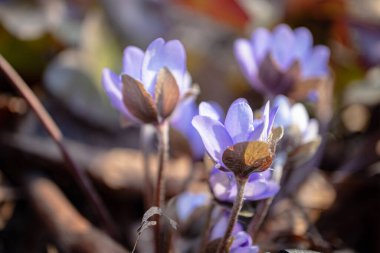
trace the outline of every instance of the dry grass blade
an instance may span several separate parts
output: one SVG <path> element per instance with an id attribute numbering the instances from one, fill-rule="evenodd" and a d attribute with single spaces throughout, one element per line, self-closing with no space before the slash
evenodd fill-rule
<path id="1" fill-rule="evenodd" d="M 177 230 L 178 226 L 178 223 L 172 219 L 166 216 L 166 217 L 169 221 L 169 222 L 173 229 Z"/>
<path id="2" fill-rule="evenodd" d="M 88 198 L 89 201 L 96 211 L 99 217 L 103 222 L 107 229 L 111 234 L 116 235 L 116 227 L 113 223 L 108 212 L 94 189 L 93 185 L 83 172 L 74 161 L 69 154 L 63 142 L 63 137 L 61 132 L 56 124 L 38 99 L 33 92 L 24 81 L 6 60 L 0 54 L 0 67 L 3 74 L 8 77 L 12 84 L 20 93 L 25 99 L 28 104 L 32 109 L 58 147 L 64 159 L 69 166 L 70 171 Z"/>
<path id="3" fill-rule="evenodd" d="M 174 77 L 170 71 L 165 67 L 158 72 L 157 78 L 157 82 L 155 88 L 155 96 L 157 109 L 160 116 L 164 119 L 168 117 L 172 113 L 176 106 L 179 99 L 179 90 L 178 85 Z"/>
<path id="4" fill-rule="evenodd" d="M 142 233 L 147 229 L 158 224 L 157 221 L 151 221 L 148 219 L 155 215 L 158 215 L 166 217 L 169 221 L 170 224 L 172 228 L 176 230 L 178 226 L 178 223 L 164 214 L 161 208 L 154 206 L 153 206 L 144 213 L 141 224 L 137 230 L 137 236 L 134 247 L 132 251 L 132 253 L 134 253 L 138 242 Z"/>
<path id="5" fill-rule="evenodd" d="M 141 225 L 137 231 L 139 237 L 141 235 L 143 231 L 152 226 L 154 226 L 158 223 L 155 221 L 149 221 L 145 222 Z"/>
<path id="6" fill-rule="evenodd" d="M 145 212 L 143 216 L 142 223 L 146 222 L 148 219 L 154 215 L 159 214 L 157 215 L 162 215 L 162 211 L 161 208 L 157 207 L 153 206 L 155 207 L 152 207 Z"/>
<path id="7" fill-rule="evenodd" d="M 124 104 L 127 108 L 131 114 L 145 123 L 157 123 L 157 110 L 155 105 L 151 96 L 145 89 L 143 84 L 128 75 L 122 75 L 123 91 L 123 100 Z"/>

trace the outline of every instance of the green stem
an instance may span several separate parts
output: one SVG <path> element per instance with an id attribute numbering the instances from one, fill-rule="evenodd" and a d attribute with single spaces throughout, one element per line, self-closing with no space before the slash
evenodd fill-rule
<path id="1" fill-rule="evenodd" d="M 164 170 L 168 159 L 169 153 L 169 123 L 165 121 L 157 127 L 159 145 L 158 148 L 158 173 L 156 185 L 155 204 L 157 207 L 162 208 L 164 204 L 165 192 L 165 185 Z M 157 218 L 157 224 L 155 227 L 155 245 L 156 253 L 159 253 L 161 249 L 160 244 L 160 215 Z"/>
<path id="2" fill-rule="evenodd" d="M 227 251 L 227 247 L 235 225 L 238 219 L 239 214 L 242 208 L 244 200 L 244 192 L 246 184 L 248 180 L 248 177 L 242 178 L 236 176 L 237 187 L 238 192 L 235 201 L 233 205 L 232 211 L 228 224 L 227 229 L 220 243 L 216 252 L 219 253 L 224 253 Z"/>

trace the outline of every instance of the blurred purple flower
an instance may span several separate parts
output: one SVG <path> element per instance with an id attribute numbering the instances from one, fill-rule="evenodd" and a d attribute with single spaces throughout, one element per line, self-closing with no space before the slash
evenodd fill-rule
<path id="1" fill-rule="evenodd" d="M 191 215 L 196 208 L 207 205 L 209 200 L 208 195 L 200 193 L 198 194 L 189 192 L 185 192 L 177 196 L 176 205 L 176 209 L 178 217 L 181 222 L 185 222 Z"/>
<path id="2" fill-rule="evenodd" d="M 190 145 L 192 152 L 193 157 L 195 160 L 199 160 L 203 158 L 205 150 L 202 140 L 199 135 L 199 134 L 191 123 L 193 117 L 199 114 L 199 110 L 197 105 L 195 102 L 194 98 L 188 98 L 183 101 L 178 105 L 171 118 L 171 125 L 185 137 Z"/>
<path id="3" fill-rule="evenodd" d="M 289 134 L 296 135 L 290 138 L 294 140 L 298 140 L 301 144 L 307 143 L 316 139 L 319 135 L 319 127 L 317 119 L 310 119 L 307 111 L 303 104 L 299 103 L 292 105 L 287 97 L 279 95 L 274 99 L 273 104 L 278 110 L 276 117 L 274 121 L 274 126 L 282 126 L 286 129 L 288 129 L 291 131 L 284 131 Z"/>
<path id="4" fill-rule="evenodd" d="M 253 244 L 252 240 L 250 235 L 244 231 L 242 226 L 238 223 L 236 223 L 232 233 L 233 241 L 230 247 L 229 253 L 259 253 L 259 248 Z M 214 226 L 211 232 L 210 241 L 223 237 L 224 234 L 227 228 L 228 222 L 228 218 L 229 216 L 227 212 L 223 212 L 220 218 Z"/>
<path id="5" fill-rule="evenodd" d="M 311 33 L 307 28 L 301 27 L 292 31 L 290 27 L 284 24 L 280 24 L 271 32 L 264 28 L 260 28 L 253 32 L 250 40 L 241 38 L 236 40 L 234 47 L 235 56 L 246 78 L 256 90 L 268 96 L 272 97 L 278 94 L 287 94 L 293 90 L 295 85 L 300 84 L 303 80 L 323 78 L 329 75 L 328 64 L 330 53 L 329 49 L 325 46 L 320 45 L 313 47 L 313 41 Z"/>
<path id="6" fill-rule="evenodd" d="M 278 184 L 273 180 L 271 180 L 272 173 L 270 170 L 266 170 L 266 171 L 258 173 L 252 173 L 249 177 L 248 181 L 245 187 L 244 197 L 246 200 L 253 201 L 269 198 L 274 196 L 278 192 L 280 188 Z M 231 202 L 231 203 L 235 201 L 237 192 L 237 186 L 235 177 L 232 172 L 225 172 L 218 169 L 214 168 L 211 173 L 209 180 L 210 186 L 215 198 L 221 201 Z"/>
<path id="7" fill-rule="evenodd" d="M 189 76 L 186 70 L 186 58 L 185 49 L 179 40 L 173 40 L 165 42 L 162 38 L 158 38 L 149 45 L 145 52 L 138 48 L 133 46 L 129 46 L 124 50 L 123 65 L 121 76 L 116 74 L 107 68 L 103 69 L 102 78 L 103 85 L 113 107 L 120 111 L 127 121 L 134 123 L 141 123 L 144 121 L 126 107 L 125 100 L 132 100 L 137 98 L 124 97 L 123 92 L 123 87 L 122 76 L 125 75 L 142 84 L 145 91 L 141 91 L 139 95 L 144 92 L 144 98 L 149 100 L 148 102 L 152 104 L 156 103 L 157 97 L 155 89 L 157 82 L 157 76 L 162 69 L 166 68 L 174 78 L 179 91 L 179 96 L 183 97 L 190 87 Z M 134 94 L 130 96 L 136 96 Z"/>
<path id="8" fill-rule="evenodd" d="M 280 95 L 274 99 L 273 104 L 278 106 L 279 110 L 278 110 L 274 124 L 274 126 L 282 125 L 285 129 L 285 135 L 278 148 L 278 153 L 283 154 L 277 157 L 281 158 L 275 161 L 275 164 L 281 164 L 286 160 L 295 167 L 299 166 L 313 157 L 317 151 L 321 141 L 321 138 L 319 134 L 319 122 L 315 119 L 310 119 L 307 111 L 303 104 L 299 103 L 292 105 L 287 97 Z"/>
<path id="9" fill-rule="evenodd" d="M 377 24 L 373 24 L 366 22 L 354 20 L 350 20 L 349 23 L 350 32 L 354 42 L 359 52 L 362 56 L 365 62 L 370 66 L 375 66 L 380 64 L 380 26 Z"/>
<path id="10" fill-rule="evenodd" d="M 232 103 L 227 113 L 224 123 L 221 121 L 223 116 L 222 116 L 219 108 L 210 103 L 202 102 L 199 107 L 199 115 L 194 117 L 192 121 L 193 126 L 196 128 L 201 137 L 206 150 L 211 157 L 217 164 L 217 166 L 224 166 L 222 159 L 223 152 L 229 147 L 237 143 L 255 141 L 267 141 L 271 131 L 277 108 L 270 109 L 269 101 L 264 108 L 261 118 L 255 119 L 251 108 L 245 99 L 239 98 Z"/>

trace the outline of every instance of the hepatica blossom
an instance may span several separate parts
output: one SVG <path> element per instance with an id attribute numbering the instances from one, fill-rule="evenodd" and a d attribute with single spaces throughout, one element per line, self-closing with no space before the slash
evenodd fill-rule
<path id="1" fill-rule="evenodd" d="M 265 107 L 260 118 L 254 118 L 253 112 L 249 105 L 245 99 L 239 98 L 233 102 L 228 111 L 223 123 L 222 116 L 219 111 L 211 103 L 202 102 L 199 107 L 199 115 L 194 117 L 192 123 L 199 133 L 201 137 L 207 152 L 215 162 L 221 169 L 233 171 L 235 175 L 238 173 L 251 174 L 255 161 L 249 160 L 254 163 L 247 166 L 247 155 L 244 151 L 248 150 L 251 143 L 258 144 L 257 150 L 252 150 L 256 156 L 262 154 L 258 151 L 266 148 L 265 155 L 259 159 L 267 158 L 266 152 L 270 152 L 265 143 L 270 141 L 271 132 L 277 108 L 270 109 L 269 101 Z M 234 157 L 237 153 L 241 153 L 242 159 L 238 157 L 242 162 L 229 159 Z M 264 168 L 265 169 L 269 168 L 270 163 Z M 247 173 L 243 170 L 248 170 Z"/>
<path id="2" fill-rule="evenodd" d="M 286 95 L 295 90 L 297 85 L 306 85 L 305 81 L 309 81 L 307 84 L 310 85 L 311 81 L 326 77 L 329 73 L 328 68 L 328 64 L 330 53 L 329 49 L 325 46 L 320 45 L 313 47 L 313 41 L 312 36 L 309 30 L 303 27 L 293 30 L 285 24 L 279 25 L 271 32 L 264 28 L 260 28 L 253 32 L 250 39 L 237 39 L 234 45 L 234 51 L 238 62 L 244 75 L 253 88 L 266 95 L 272 97 L 278 94 L 284 94 Z"/>
<path id="3" fill-rule="evenodd" d="M 181 222 L 185 222 L 192 214 L 197 208 L 208 205 L 209 199 L 208 195 L 201 193 L 197 193 L 185 192 L 177 196 L 176 205 L 176 207 L 177 215 L 180 221 Z"/>
<path id="4" fill-rule="evenodd" d="M 247 232 L 243 231 L 243 227 L 238 223 L 236 223 L 233 229 L 232 235 L 233 241 L 229 249 L 229 253 L 259 253 L 259 248 L 253 244 L 251 237 Z M 227 212 L 223 212 L 222 215 L 214 226 L 211 231 L 210 239 L 211 241 L 222 237 L 227 229 L 228 221 L 228 216 L 229 216 Z"/>
<path id="5" fill-rule="evenodd" d="M 103 70 L 102 79 L 104 88 L 113 106 L 122 113 L 123 117 L 128 121 L 132 123 L 148 123 L 157 124 L 169 117 L 182 97 L 188 92 L 190 87 L 189 76 L 186 70 L 186 55 L 183 45 L 177 40 L 173 40 L 165 42 L 162 38 L 158 38 L 149 45 L 145 52 L 138 48 L 133 46 L 129 46 L 125 49 L 123 59 L 123 66 L 121 75 L 116 74 L 107 68 Z"/>
<path id="6" fill-rule="evenodd" d="M 274 99 L 273 103 L 276 108 L 279 108 L 276 117 L 274 121 L 274 126 L 282 126 L 287 129 L 287 135 L 291 135 L 291 140 L 293 143 L 293 145 L 300 145 L 311 142 L 319 138 L 319 127 L 317 119 L 310 119 L 307 111 L 305 107 L 301 103 L 297 103 L 292 105 L 287 97 L 280 95 Z"/>
<path id="7" fill-rule="evenodd" d="M 320 144 L 321 140 L 319 133 L 319 122 L 315 119 L 310 119 L 307 111 L 303 104 L 299 103 L 292 105 L 287 97 L 280 95 L 274 99 L 273 104 L 279 107 L 274 124 L 274 126 L 280 125 L 285 128 L 285 135 L 278 149 L 281 154 L 287 156 L 287 161 L 293 163 L 293 166 L 297 166 L 305 162 L 314 156 Z"/>

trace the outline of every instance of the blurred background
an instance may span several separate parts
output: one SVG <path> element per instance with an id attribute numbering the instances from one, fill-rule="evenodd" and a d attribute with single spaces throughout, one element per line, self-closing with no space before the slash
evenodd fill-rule
<path id="1" fill-rule="evenodd" d="M 110 105 L 101 85 L 101 70 L 107 66 L 117 73 L 121 70 L 122 50 L 130 44 L 145 49 L 154 38 L 179 39 L 186 47 L 188 69 L 201 91 L 198 101 L 213 100 L 221 104 L 224 109 L 237 97 L 246 97 L 256 109 L 263 105 L 263 98 L 250 87 L 240 72 L 232 50 L 234 40 L 239 37 L 248 37 L 254 29 L 261 26 L 270 28 L 280 23 L 286 23 L 293 27 L 305 26 L 313 32 L 314 43 L 327 45 L 332 52 L 330 65 L 334 78 L 334 92 L 332 114 L 326 145 L 320 164 L 297 194 L 308 211 L 313 227 L 336 252 L 380 252 L 380 1 L 373 0 L 171 0 L 0 0 L 0 52 L 20 74 L 42 102 L 64 134 L 68 148 L 80 165 L 90 176 L 118 224 L 123 235 L 119 242 L 130 248 L 134 240 L 128 240 L 137 228 L 133 224 L 139 219 L 144 209 L 141 197 L 142 174 L 138 159 L 139 131 L 137 127 L 121 128 L 117 112 Z M 41 223 L 25 193 L 25 174 L 33 172 L 42 173 L 52 179 L 63 191 L 80 213 L 96 224 L 96 220 L 83 199 L 83 195 L 67 172 L 59 153 L 36 117 L 5 76 L 0 75 L 0 252 L 61 252 L 55 241 L 55 237 Z M 276 232 L 269 239 L 263 234 L 260 240 L 268 249 L 275 248 L 272 243 L 286 247 L 298 247 L 309 243 L 310 228 L 301 217 L 283 202 L 280 209 L 291 214 L 294 223 L 288 225 L 279 214 L 266 226 Z M 169 181 L 169 195 L 180 191 L 190 163 L 183 142 L 173 134 L 172 145 L 173 166 L 178 169 Z M 131 170 L 141 182 L 131 180 Z M 125 163 L 135 168 L 124 168 Z"/>

